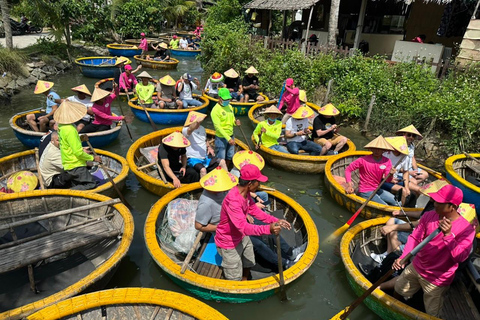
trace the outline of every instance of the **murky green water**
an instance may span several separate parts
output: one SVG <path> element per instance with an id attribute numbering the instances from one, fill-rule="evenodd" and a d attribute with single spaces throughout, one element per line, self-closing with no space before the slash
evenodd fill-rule
<path id="1" fill-rule="evenodd" d="M 338 254 L 338 241 L 332 244 L 325 243 L 325 238 L 338 228 L 343 225 L 351 214 L 336 204 L 325 191 L 323 175 L 298 175 L 271 168 L 267 165 L 263 171 L 269 178 L 273 187 L 295 199 L 309 212 L 316 224 L 320 237 L 320 251 L 315 262 L 305 274 L 287 287 L 288 302 L 282 304 L 276 295 L 264 301 L 245 304 L 232 304 L 204 301 L 221 312 L 230 319 L 275 319 L 329 319 L 356 298 L 347 282 L 344 267 Z M 141 187 L 134 175 L 130 174 L 127 181 L 127 186 L 124 193 L 127 199 L 135 208 L 135 236 L 127 257 L 122 262 L 119 269 L 108 286 L 109 288 L 134 286 L 156 288 L 175 291 L 187 294 L 189 293 L 173 283 L 151 258 L 144 244 L 143 235 L 144 222 L 150 208 L 159 198 Z M 33 87 L 13 97 L 11 104 L 5 105 L 0 104 L 0 140 L 0 158 L 26 149 L 15 137 L 9 125 L 9 118 L 17 112 L 37 108 L 44 105 L 45 97 L 33 95 Z M 78 70 L 74 70 L 54 78 L 56 92 L 62 97 L 72 95 L 71 87 L 85 83 L 93 93 L 93 85 L 99 79 L 84 78 Z M 170 73 L 177 80 L 183 73 L 187 72 L 200 79 L 202 85 L 207 80 L 202 78 L 202 70 L 199 63 L 195 59 L 182 58 L 177 70 Z M 127 151 L 131 144 L 127 131 L 123 129 L 118 140 L 103 149 L 114 152 L 125 157 Z M 135 140 L 151 131 L 151 125 L 135 119 L 130 128 Z M 378 320 L 376 315 L 361 304 L 348 319 Z M 367 142 L 359 133 L 347 128 L 341 131 L 361 147 Z M 242 126 L 247 136 L 251 135 L 253 129 L 247 117 L 241 117 Z M 168 72 L 144 68 L 157 79 Z M 123 111 L 128 111 L 128 105 L 124 102 L 115 101 L 113 108 L 114 112 L 119 113 L 118 103 L 122 103 Z M 211 121 L 207 118 L 205 126 L 214 129 Z M 237 137 L 244 139 L 238 131 Z"/>

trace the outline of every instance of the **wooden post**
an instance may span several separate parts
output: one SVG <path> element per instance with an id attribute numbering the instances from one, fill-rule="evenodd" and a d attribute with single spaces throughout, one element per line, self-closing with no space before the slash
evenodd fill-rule
<path id="1" fill-rule="evenodd" d="M 310 29 L 311 21 L 312 16 L 315 4 L 314 3 L 311 7 L 308 21 L 307 26 L 305 37 L 305 41 L 302 46 L 302 53 L 305 53 L 306 55 L 306 49 L 305 51 L 307 40 L 308 42 L 308 37 Z"/>
<path id="2" fill-rule="evenodd" d="M 360 36 L 363 30 L 363 26 L 365 17 L 367 2 L 369 0 L 362 0 L 359 16 L 357 24 L 355 37 L 354 41 L 354 45 L 353 47 L 354 49 L 358 49 L 359 48 Z"/>
<path id="3" fill-rule="evenodd" d="M 331 87 L 333 83 L 333 79 L 330 79 L 327 86 L 327 90 L 322 106 L 326 105 L 328 103 L 329 99 L 328 100 L 330 92 L 331 91 Z"/>
<path id="4" fill-rule="evenodd" d="M 286 28 L 287 14 L 286 16 L 287 11 L 285 10 L 283 11 L 283 15 L 282 32 L 282 39 L 285 39 L 287 35 L 285 34 Z"/>
<path id="5" fill-rule="evenodd" d="M 372 95 L 372 96 L 369 107 L 368 109 L 365 123 L 364 128 L 362 131 L 362 134 L 365 134 L 367 132 L 368 128 L 368 126 L 372 110 L 376 98 L 375 95 Z"/>

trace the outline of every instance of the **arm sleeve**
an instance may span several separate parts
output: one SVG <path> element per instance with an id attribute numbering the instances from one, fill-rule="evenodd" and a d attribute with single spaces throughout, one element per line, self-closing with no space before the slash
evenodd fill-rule
<path id="1" fill-rule="evenodd" d="M 262 123 L 263 122 L 259 122 L 256 127 L 253 133 L 255 141 L 256 141 L 257 144 L 259 140 L 259 136 L 257 136 L 261 133 Z"/>
<path id="2" fill-rule="evenodd" d="M 211 118 L 214 125 L 214 127 L 215 131 L 219 132 L 221 136 L 225 138 L 229 136 L 222 127 L 220 118 L 219 117 L 218 111 L 214 109 L 211 114 Z"/>
<path id="3" fill-rule="evenodd" d="M 410 236 L 409 236 L 403 252 L 400 258 L 402 259 L 416 247 L 423 239 L 423 237 L 425 233 L 427 220 L 429 220 L 429 215 L 424 215 L 420 220 L 420 221 L 418 225 L 413 231 Z"/>
<path id="4" fill-rule="evenodd" d="M 122 117 L 120 116 L 114 116 L 110 114 L 107 114 L 94 107 L 93 106 L 92 110 L 94 114 L 100 118 L 114 121 L 118 121 L 122 120 Z"/>
<path id="5" fill-rule="evenodd" d="M 458 235 L 454 236 L 451 234 L 448 236 L 444 236 L 443 240 L 445 244 L 448 248 L 450 252 L 451 257 L 455 262 L 460 263 L 466 260 L 470 254 L 471 248 L 472 248 L 473 240 L 475 234 L 475 230 L 470 224 Z"/>
<path id="6" fill-rule="evenodd" d="M 286 123 L 285 132 L 289 131 L 292 132 L 293 132 L 292 118 L 288 119 Z"/>
<path id="7" fill-rule="evenodd" d="M 266 223 L 272 223 L 277 221 L 279 220 L 275 217 L 266 213 L 260 209 L 256 206 L 254 201 L 251 197 L 249 194 L 247 197 L 249 204 L 248 213 L 258 219 Z"/>
<path id="8" fill-rule="evenodd" d="M 135 76 L 134 77 L 132 73 L 131 76 L 132 74 L 132 83 L 135 85 L 139 84 L 138 83 L 138 82 Z"/>
<path id="9" fill-rule="evenodd" d="M 345 170 L 345 179 L 347 183 L 350 183 L 351 181 L 351 172 L 352 172 L 360 168 L 361 164 L 363 161 L 362 157 L 358 159 L 349 164 Z"/>
<path id="10" fill-rule="evenodd" d="M 119 88 L 123 90 L 127 89 L 126 88 L 125 83 L 125 73 L 121 73 L 119 79 Z"/>
<path id="11" fill-rule="evenodd" d="M 66 139 L 69 143 L 73 154 L 74 154 L 77 159 L 87 161 L 93 161 L 94 159 L 93 155 L 87 154 L 83 149 L 78 133 L 76 133 L 76 129 L 75 128 L 72 130 L 67 132 Z"/>
<path id="12" fill-rule="evenodd" d="M 258 236 L 266 234 L 266 235 L 270 234 L 270 225 L 254 225 L 247 222 L 245 215 L 242 211 L 241 206 L 237 202 L 233 201 L 228 201 L 226 204 L 227 208 L 226 212 L 229 217 L 230 222 L 234 224 L 234 225 L 239 231 L 245 235 L 250 236 Z"/>

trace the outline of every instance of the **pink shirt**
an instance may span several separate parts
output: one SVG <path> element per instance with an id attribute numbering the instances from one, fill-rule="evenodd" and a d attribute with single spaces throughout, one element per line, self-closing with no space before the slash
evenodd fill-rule
<path id="1" fill-rule="evenodd" d="M 424 278 L 431 283 L 437 286 L 446 286 L 450 285 L 454 278 L 459 264 L 468 258 L 471 250 L 475 231 L 474 227 L 464 218 L 461 216 L 452 222 L 451 235 L 446 236 L 441 232 L 420 250 L 413 260 L 413 265 L 416 271 Z M 402 259 L 430 234 L 439 227 L 439 215 L 434 211 L 428 211 L 422 216 L 418 225 L 409 237 L 401 257 Z"/>
<path id="2" fill-rule="evenodd" d="M 111 94 L 105 98 L 103 105 L 101 105 L 96 102 L 92 105 L 92 110 L 95 115 L 95 120 L 94 118 L 93 124 L 97 124 L 106 125 L 110 126 L 111 125 L 113 121 L 119 121 L 123 119 L 123 117 L 119 116 L 112 116 L 111 110 L 111 106 L 112 102 L 116 97 L 117 96 L 113 93 Z"/>
<path id="3" fill-rule="evenodd" d="M 379 162 L 375 161 L 372 155 L 368 155 L 359 158 L 348 165 L 345 171 L 345 179 L 348 184 L 351 180 L 351 172 L 352 172 L 358 169 L 360 174 L 359 188 L 358 192 L 369 192 L 374 191 L 385 176 L 388 175 L 390 170 L 392 166 L 390 159 L 382 156 L 382 158 Z M 387 182 L 391 181 L 391 176 L 387 181 Z"/>
<path id="4" fill-rule="evenodd" d="M 120 77 L 119 83 L 119 87 L 121 91 L 124 91 L 126 89 L 129 91 L 133 89 L 138 82 L 137 81 L 135 77 L 131 72 L 129 76 L 127 76 L 126 72 L 123 72 Z"/>
<path id="5" fill-rule="evenodd" d="M 141 39 L 141 41 L 138 47 L 143 50 L 146 51 L 148 51 L 148 42 L 146 38 L 142 38 L 144 39 Z"/>
<path id="6" fill-rule="evenodd" d="M 282 98 L 278 106 L 278 108 L 281 112 L 284 103 L 287 104 L 287 108 L 286 113 L 291 114 L 293 114 L 300 106 L 299 93 L 299 89 L 297 88 L 293 88 L 285 87 L 285 90 L 282 96 Z"/>
<path id="7" fill-rule="evenodd" d="M 267 214 L 258 208 L 249 194 L 245 199 L 239 192 L 238 187 L 234 187 L 229 192 L 223 201 L 220 216 L 220 221 L 217 227 L 215 238 L 215 242 L 218 247 L 225 249 L 233 249 L 240 243 L 245 236 L 255 235 L 256 236 L 270 234 L 270 225 L 254 225 L 247 222 L 246 215 L 248 214 L 266 223 L 272 223 L 279 220 L 273 216 Z"/>

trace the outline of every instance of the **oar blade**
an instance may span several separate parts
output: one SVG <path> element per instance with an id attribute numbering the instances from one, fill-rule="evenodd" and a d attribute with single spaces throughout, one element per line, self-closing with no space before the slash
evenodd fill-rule
<path id="1" fill-rule="evenodd" d="M 350 226 L 350 225 L 346 223 L 341 227 L 334 231 L 327 239 L 327 241 L 331 241 L 334 240 L 343 234 Z"/>
<path id="2" fill-rule="evenodd" d="M 332 320 L 343 320 L 345 319 L 347 315 L 344 316 L 344 315 L 348 310 L 348 306 L 347 308 L 342 310 L 331 318 L 329 319 Z"/>

